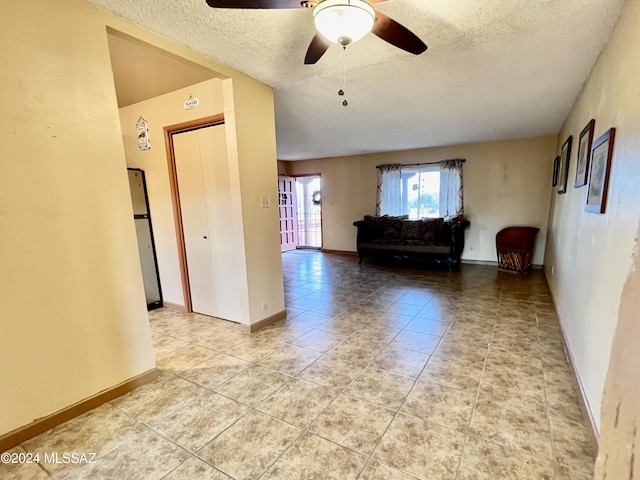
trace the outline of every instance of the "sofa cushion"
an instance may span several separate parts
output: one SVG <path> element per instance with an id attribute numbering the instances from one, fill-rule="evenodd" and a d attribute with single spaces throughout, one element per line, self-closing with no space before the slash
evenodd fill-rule
<path id="1" fill-rule="evenodd" d="M 425 242 L 437 242 L 437 232 L 443 227 L 444 223 L 444 219 L 440 218 L 433 219 L 423 219 L 421 223 L 421 227 L 420 236 Z"/>
<path id="2" fill-rule="evenodd" d="M 403 223 L 409 216 L 383 216 L 382 218 L 385 226 L 384 235 L 386 239 L 391 240 L 395 240 L 401 238 L 401 234 Z"/>
<path id="3" fill-rule="evenodd" d="M 415 221 L 405 220 L 402 225 L 401 236 L 402 239 L 411 240 L 419 240 L 421 237 L 421 227 L 423 223 L 422 221 Z"/>
<path id="4" fill-rule="evenodd" d="M 361 240 L 365 243 L 374 242 L 379 245 L 390 244 L 409 246 L 440 245 L 447 246 L 451 244 L 451 225 L 442 218 L 424 219 L 416 221 L 408 220 L 408 215 L 398 216 L 385 215 L 380 217 L 367 215 L 364 216 L 365 226 L 362 233 Z"/>

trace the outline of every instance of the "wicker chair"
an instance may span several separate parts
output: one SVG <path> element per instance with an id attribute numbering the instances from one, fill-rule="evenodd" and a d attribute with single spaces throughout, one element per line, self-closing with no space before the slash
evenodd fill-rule
<path id="1" fill-rule="evenodd" d="M 507 227 L 498 232 L 496 236 L 496 243 L 498 263 L 499 270 L 504 271 L 520 273 L 530 272 L 536 234 L 537 234 L 540 228 L 530 227 Z"/>

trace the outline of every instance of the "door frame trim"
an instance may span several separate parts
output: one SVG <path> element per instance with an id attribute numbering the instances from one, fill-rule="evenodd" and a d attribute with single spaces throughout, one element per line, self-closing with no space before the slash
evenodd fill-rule
<path id="1" fill-rule="evenodd" d="M 173 137 L 176 134 L 217 125 L 224 124 L 224 114 L 217 114 L 164 127 L 165 147 L 166 147 L 170 188 L 171 194 L 174 218 L 178 257 L 184 300 L 184 306 L 187 313 L 192 312 L 192 304 L 188 272 L 184 234 L 177 175 Z"/>

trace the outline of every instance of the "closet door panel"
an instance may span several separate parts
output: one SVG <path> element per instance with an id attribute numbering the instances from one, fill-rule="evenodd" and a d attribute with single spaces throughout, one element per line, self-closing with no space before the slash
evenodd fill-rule
<path id="1" fill-rule="evenodd" d="M 241 286 L 239 270 L 243 264 L 238 253 L 243 250 L 243 245 L 239 245 L 236 239 L 233 212 L 231 206 L 232 196 L 227 151 L 225 124 L 198 130 L 206 204 L 207 216 L 209 226 L 210 252 L 212 263 L 213 284 L 216 295 L 217 316 L 227 319 L 239 321 L 242 317 L 241 302 Z"/>
<path id="2" fill-rule="evenodd" d="M 173 141 L 178 183 L 178 193 L 182 218 L 188 273 L 193 311 L 199 313 L 213 316 L 217 316 L 216 299 L 212 268 L 212 261 L 209 243 L 209 232 L 205 188 L 198 130 L 173 135 Z"/>

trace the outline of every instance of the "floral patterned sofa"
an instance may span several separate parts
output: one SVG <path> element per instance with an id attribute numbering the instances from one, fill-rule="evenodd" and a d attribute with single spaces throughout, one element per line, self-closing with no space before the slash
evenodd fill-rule
<path id="1" fill-rule="evenodd" d="M 366 215 L 363 220 L 354 221 L 353 225 L 357 227 L 357 250 L 361 264 L 364 257 L 392 257 L 426 259 L 436 263 L 446 265 L 450 271 L 459 268 L 461 255 L 464 248 L 464 231 L 471 223 L 462 216 L 458 216 L 446 219 L 442 218 L 415 220 L 410 220 L 405 216 L 385 216 L 377 217 Z"/>

